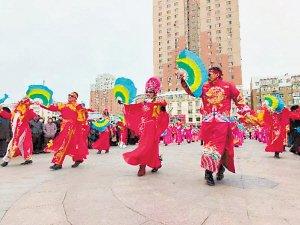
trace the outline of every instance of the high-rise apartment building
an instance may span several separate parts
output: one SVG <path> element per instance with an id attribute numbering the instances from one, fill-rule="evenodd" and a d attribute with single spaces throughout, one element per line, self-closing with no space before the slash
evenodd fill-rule
<path id="1" fill-rule="evenodd" d="M 207 68 L 211 66 L 220 66 L 223 71 L 225 80 L 232 82 L 238 85 L 242 84 L 240 44 L 240 34 L 239 13 L 238 0 L 153 0 L 153 54 L 154 74 L 161 77 L 163 86 L 163 91 L 175 91 L 180 89 L 180 84 L 178 80 L 174 75 L 175 62 L 178 52 L 185 48 L 200 54 Z"/>
<path id="2" fill-rule="evenodd" d="M 102 113 L 104 109 L 108 109 L 112 114 L 116 114 L 122 112 L 121 108 L 114 98 L 113 91 L 113 87 L 115 82 L 115 78 L 113 75 L 109 74 L 103 74 L 97 76 L 96 81 L 95 83 L 91 85 L 90 96 L 90 108 L 96 111 L 97 112 Z"/>

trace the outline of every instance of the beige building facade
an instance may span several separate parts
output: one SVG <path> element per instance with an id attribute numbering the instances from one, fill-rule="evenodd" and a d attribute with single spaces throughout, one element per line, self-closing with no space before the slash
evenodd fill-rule
<path id="1" fill-rule="evenodd" d="M 264 100 L 264 97 L 269 94 L 279 94 L 283 99 L 287 107 L 291 107 L 293 105 L 300 105 L 300 75 L 289 75 L 287 74 L 283 76 L 271 76 L 263 78 L 253 78 L 251 82 L 251 105 L 253 109 L 259 108 Z"/>
<path id="2" fill-rule="evenodd" d="M 102 113 L 104 109 L 108 109 L 111 114 L 117 114 L 122 112 L 121 106 L 117 103 L 114 97 L 113 92 L 113 87 L 115 82 L 115 78 L 113 75 L 109 74 L 103 74 L 98 76 L 97 77 L 95 83 L 94 82 L 91 86 L 90 93 L 90 108 L 97 112 Z"/>
<path id="3" fill-rule="evenodd" d="M 182 49 L 186 48 L 200 54 L 207 68 L 211 66 L 220 66 L 223 71 L 225 80 L 232 82 L 238 85 L 242 84 L 241 60 L 240 45 L 240 34 L 239 13 L 238 0 L 158 0 L 153 0 L 153 57 L 154 73 L 161 78 L 163 86 L 163 91 L 177 91 L 181 89 L 180 84 L 177 78 L 174 74 L 176 56 Z"/>

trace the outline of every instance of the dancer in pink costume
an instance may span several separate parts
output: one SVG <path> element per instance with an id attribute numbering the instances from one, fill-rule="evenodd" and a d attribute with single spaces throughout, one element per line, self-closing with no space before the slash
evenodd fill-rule
<path id="1" fill-rule="evenodd" d="M 192 133 L 193 125 L 191 125 L 187 127 L 184 129 L 185 138 L 187 142 L 187 143 L 191 143 L 192 141 L 193 136 Z"/>
<path id="2" fill-rule="evenodd" d="M 181 122 L 177 122 L 176 129 L 176 142 L 179 146 L 180 145 L 183 143 L 184 139 L 183 127 Z"/>
<path id="3" fill-rule="evenodd" d="M 193 127 L 192 132 L 192 142 L 197 142 L 199 139 L 198 131 L 197 127 Z"/>
<path id="4" fill-rule="evenodd" d="M 173 126 L 171 123 L 168 128 L 167 128 L 165 132 L 166 132 L 163 138 L 163 142 L 165 145 L 166 146 L 172 143 L 173 143 Z"/>

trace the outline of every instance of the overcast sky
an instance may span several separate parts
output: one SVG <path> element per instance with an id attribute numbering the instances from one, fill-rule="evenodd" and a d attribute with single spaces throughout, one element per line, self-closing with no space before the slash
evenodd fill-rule
<path id="1" fill-rule="evenodd" d="M 95 79 L 98 74 L 107 72 L 117 76 L 126 76 L 133 79 L 141 91 L 147 76 L 152 75 L 152 0 L 21 0 L 0 0 L 0 97 L 7 92 L 11 97 L 11 101 L 15 101 L 24 96 L 28 85 L 42 83 L 44 79 L 47 85 L 53 89 L 55 100 L 64 101 L 68 92 L 75 90 L 79 92 L 81 101 L 88 102 L 90 85 Z M 242 66 L 244 82 L 247 86 L 251 76 L 292 73 L 300 74 L 299 54 L 300 50 L 300 17 L 298 13 L 300 6 L 300 0 L 240 0 L 241 41 L 242 53 Z"/>

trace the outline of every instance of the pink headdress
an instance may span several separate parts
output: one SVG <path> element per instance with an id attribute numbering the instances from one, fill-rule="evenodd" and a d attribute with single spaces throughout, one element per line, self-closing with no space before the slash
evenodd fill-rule
<path id="1" fill-rule="evenodd" d="M 154 92 L 156 94 L 160 91 L 161 87 L 161 83 L 159 78 L 155 77 L 151 77 L 146 83 L 146 84 L 145 88 L 147 93 L 147 91 Z"/>

